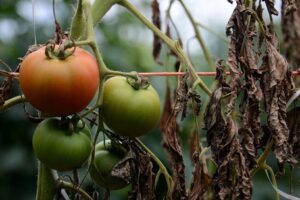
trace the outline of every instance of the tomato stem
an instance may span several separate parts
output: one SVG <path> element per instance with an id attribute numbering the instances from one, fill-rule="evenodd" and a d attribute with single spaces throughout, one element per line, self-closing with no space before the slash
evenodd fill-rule
<path id="1" fill-rule="evenodd" d="M 70 30 L 70 38 L 74 40 L 76 40 L 85 36 L 86 26 L 85 20 L 86 20 L 85 16 L 83 12 L 82 4 L 82 0 L 78 0 L 76 12 L 74 16 L 73 17 Z"/>
<path id="2" fill-rule="evenodd" d="M 1 106 L 0 107 L 0 113 L 5 111 L 9 108 L 13 106 L 27 101 L 28 100 L 26 100 L 24 95 L 18 95 L 20 96 L 16 96 L 5 101 L 3 105 Z"/>
<path id="3" fill-rule="evenodd" d="M 53 199 L 55 195 L 56 189 L 55 181 L 52 176 L 51 169 L 49 168 L 44 164 L 39 161 L 38 164 L 38 176 L 37 183 L 36 200 L 51 200 Z"/>
<path id="4" fill-rule="evenodd" d="M 65 181 L 61 179 L 59 179 L 56 181 L 58 186 L 59 187 L 71 190 L 77 192 L 81 195 L 83 199 L 88 200 L 93 200 L 93 199 L 87 192 L 77 185 L 75 185 L 69 182 Z"/>
<path id="5" fill-rule="evenodd" d="M 262 164 L 262 169 L 265 169 L 266 170 L 270 173 L 271 177 L 272 184 L 276 189 L 277 187 L 277 183 L 275 175 L 273 170 L 268 164 L 264 162 L 263 166 Z M 278 192 L 276 191 L 275 190 L 276 194 L 276 200 L 280 200 L 280 196 Z"/>
<path id="6" fill-rule="evenodd" d="M 257 160 L 258 167 L 251 170 L 250 174 L 252 175 L 250 176 L 254 176 L 259 169 L 263 169 L 263 167 L 270 152 L 271 152 L 274 142 L 274 140 L 271 140 L 268 144 L 264 151 L 263 152 Z"/>
<path id="7" fill-rule="evenodd" d="M 111 7 L 115 4 L 123 0 L 95 0 L 92 6 L 93 25 L 94 26 L 98 25 L 97 24 Z"/>
<path id="8" fill-rule="evenodd" d="M 128 82 L 130 86 L 131 85 L 135 90 L 143 89 L 147 89 L 148 88 L 150 84 L 148 79 L 145 77 L 137 76 L 137 78 L 127 77 L 127 84 Z"/>
<path id="9" fill-rule="evenodd" d="M 145 25 L 157 35 L 162 41 L 166 43 L 169 48 L 176 54 L 183 65 L 187 67 L 188 71 L 191 73 L 193 80 L 197 80 L 199 83 L 200 88 L 210 97 L 212 93 L 208 87 L 197 74 L 190 61 L 183 51 L 180 45 L 180 41 L 174 41 L 171 39 L 166 35 L 152 23 L 141 13 L 140 13 L 138 9 L 134 6 L 127 0 L 123 0 L 118 3 L 118 4 L 124 7 L 130 11 L 133 14 Z"/>
<path id="10" fill-rule="evenodd" d="M 183 8 L 188 17 L 188 18 L 190 21 L 194 30 L 195 36 L 199 43 L 203 51 L 205 59 L 206 59 L 207 63 L 210 67 L 212 69 L 216 68 L 215 67 L 212 61 L 211 57 L 207 48 L 203 40 L 199 30 L 197 24 L 192 15 L 183 1 L 184 0 L 179 0 L 179 2 Z"/>

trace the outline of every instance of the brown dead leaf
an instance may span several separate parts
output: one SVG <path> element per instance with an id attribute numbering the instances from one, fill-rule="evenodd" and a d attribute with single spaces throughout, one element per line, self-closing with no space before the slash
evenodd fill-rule
<path id="1" fill-rule="evenodd" d="M 222 89 L 218 87 L 214 92 L 205 112 L 205 127 L 207 131 L 207 138 L 212 150 L 214 159 L 217 165 L 217 171 L 213 179 L 214 191 L 215 196 L 214 199 L 251 199 L 252 189 L 252 182 L 250 176 L 249 169 L 246 164 L 241 145 L 238 138 L 238 127 L 236 122 L 230 117 L 224 118 L 221 107 L 222 107 L 221 99 L 222 93 Z"/>
<path id="2" fill-rule="evenodd" d="M 130 142 L 128 147 L 129 149 L 129 156 L 128 156 L 131 161 L 130 164 L 131 173 L 132 185 L 132 190 L 129 195 L 128 198 L 130 200 L 155 200 L 154 185 L 155 174 L 152 171 L 153 166 L 150 157 L 145 150 L 140 147 L 136 142 L 132 141 L 133 142 Z"/>
<path id="3" fill-rule="evenodd" d="M 261 82 L 261 86 L 264 96 L 264 102 L 265 108 L 267 115 L 268 121 L 268 125 L 271 132 L 272 137 L 274 140 L 274 152 L 281 170 L 282 169 L 285 162 L 296 163 L 296 161 L 293 157 L 293 147 L 289 144 L 290 132 L 289 128 L 287 127 L 286 108 L 286 103 L 293 87 L 289 79 L 289 74 L 287 70 L 288 64 L 284 57 L 278 52 L 278 42 L 277 37 L 272 26 L 269 29 L 269 37 L 266 42 L 266 54 L 263 58 L 263 62 L 261 67 L 264 71 Z M 283 171 L 279 171 L 279 175 L 283 173 Z"/>
<path id="4" fill-rule="evenodd" d="M 275 0 L 262 0 L 266 2 L 265 3 L 267 7 L 269 13 L 273 15 L 278 15 L 278 11 L 276 9 L 274 5 L 275 4 Z"/>
<path id="5" fill-rule="evenodd" d="M 5 103 L 5 99 L 6 101 L 9 97 L 11 93 L 13 81 L 13 78 L 11 77 L 6 77 L 1 84 L 0 91 L 0 107 Z"/>
<path id="6" fill-rule="evenodd" d="M 290 0 L 283 0 L 282 2 L 281 13 L 281 23 L 283 42 L 281 43 L 283 48 L 283 54 L 284 54 L 292 69 L 295 70 L 299 69 L 300 63 L 300 1 Z M 300 77 L 295 77 L 295 81 L 298 86 L 300 82 Z"/>
<path id="7" fill-rule="evenodd" d="M 300 117 L 299 112 L 300 114 L 300 107 L 296 107 L 288 112 L 287 114 L 287 118 L 288 126 L 290 131 L 290 135 L 289 142 L 293 148 L 294 158 L 298 160 L 300 157 Z"/>
<path id="8" fill-rule="evenodd" d="M 160 29 L 161 29 L 161 25 L 160 14 L 159 4 L 157 0 L 153 0 L 151 5 L 152 7 L 152 21 L 155 26 Z M 162 44 L 162 42 L 160 38 L 155 34 L 154 33 L 153 45 L 153 49 L 152 53 L 153 57 L 156 62 L 159 62 L 159 55 L 161 50 Z"/>
<path id="9" fill-rule="evenodd" d="M 189 77 L 187 73 L 182 79 L 179 86 L 176 90 L 174 98 L 175 99 L 173 105 L 172 104 L 171 96 L 169 87 L 167 85 L 167 91 L 165 101 L 165 105 L 162 119 L 160 125 L 162 131 L 163 137 L 163 144 L 168 154 L 168 157 L 172 171 L 172 179 L 173 179 L 171 191 L 171 199 L 187 199 L 185 181 L 185 175 L 184 170 L 185 168 L 183 160 L 181 144 L 179 134 L 179 126 L 177 122 L 177 117 L 180 112 L 185 113 L 188 100 L 188 89 L 186 81 Z M 186 114 L 182 114 L 183 118 Z"/>

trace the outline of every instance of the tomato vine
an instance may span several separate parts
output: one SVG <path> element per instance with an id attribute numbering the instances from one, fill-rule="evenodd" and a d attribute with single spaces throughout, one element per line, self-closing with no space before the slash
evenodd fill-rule
<path id="1" fill-rule="evenodd" d="M 76 11 L 72 19 L 69 38 L 65 34 L 57 38 L 59 44 L 48 45 L 48 62 L 52 59 L 65 60 L 69 57 L 76 54 L 76 50 L 83 46 L 90 47 L 97 63 L 99 80 L 98 94 L 96 100 L 92 106 L 53 115 L 62 117 L 61 121 L 75 119 L 88 120 L 92 126 L 97 126 L 94 136 L 89 143 L 93 145 L 84 179 L 91 170 L 99 170 L 95 165 L 98 137 L 102 134 L 127 150 L 123 162 L 132 167 L 137 174 L 133 178 L 136 183 L 133 187 L 132 199 L 138 194 L 150 195 L 145 199 L 153 199 L 153 191 L 157 186 L 162 174 L 167 186 L 166 199 L 197 199 L 204 194 L 209 196 L 214 192 L 217 199 L 228 198 L 250 198 L 252 191 L 251 178 L 260 170 L 266 170 L 271 177 L 273 186 L 277 188 L 277 184 L 274 171 L 267 163 L 268 156 L 273 151 L 281 169 L 287 161 L 295 165 L 295 156 L 290 148 L 287 132 L 289 127 L 286 123 L 286 102 L 282 102 L 282 98 L 288 99 L 293 88 L 293 84 L 290 80 L 292 74 L 299 75 L 299 71 L 288 72 L 287 68 L 288 64 L 278 52 L 278 40 L 273 29 L 272 16 L 276 11 L 272 2 L 266 2 L 271 23 L 266 27 L 260 8 L 255 0 L 237 1 L 237 6 L 226 28 L 227 33 L 230 37 L 227 63 L 229 71 L 224 70 L 221 59 L 214 65 L 198 28 L 201 24 L 197 23 L 183 0 L 178 1 L 192 25 L 196 38 L 202 49 L 207 63 L 211 69 L 216 68 L 216 72 L 197 72 L 189 57 L 184 51 L 179 40 L 173 40 L 168 33 L 163 33 L 157 25 L 151 22 L 128 0 L 95 0 L 92 5 L 89 0 L 78 0 Z M 177 72 L 125 72 L 112 70 L 103 60 L 101 48 L 97 44 L 95 34 L 95 27 L 113 6 L 121 6 L 136 17 L 142 24 L 155 34 L 156 42 L 162 41 L 177 60 Z M 140 133 L 132 133 L 134 124 L 140 116 L 132 116 L 126 115 L 124 110 L 115 110 L 116 105 L 111 102 L 120 99 L 114 96 L 105 101 L 105 83 L 117 76 L 126 77 L 133 81 L 129 83 L 135 90 L 139 90 L 140 76 L 178 76 L 178 84 L 174 92 L 174 99 L 170 97 L 170 86 L 166 86 L 169 93 L 166 97 L 160 127 L 162 134 L 163 145 L 167 152 L 172 174 L 158 157 L 140 140 L 134 137 L 142 135 L 149 129 L 145 124 L 141 122 Z M 75 174 L 75 180 L 66 181 L 54 175 L 52 171 L 40 161 L 38 175 L 38 183 L 36 200 L 52 199 L 56 187 L 73 191 L 88 200 L 94 199 L 81 186 Z M 186 186 L 182 148 L 179 135 L 179 126 L 177 120 L 180 112 L 183 120 L 186 116 L 190 100 L 194 124 L 191 130 L 191 158 L 194 170 L 190 186 Z M 42 107 L 36 106 L 29 97 L 24 94 L 5 100 L 0 107 L 0 113 L 13 106 L 28 101 L 34 106 L 43 111 Z M 212 92 L 202 79 L 200 75 L 215 76 L 217 81 L 216 89 Z M 267 116 L 266 127 L 261 126 L 259 119 L 261 113 L 259 109 L 262 102 Z M 208 147 L 203 146 L 200 130 L 202 121 L 204 121 Z M 0 71 L 0 75 L 12 79 L 18 79 L 18 72 L 12 72 Z M 266 141 L 257 141 L 258 137 L 252 131 L 257 131 L 257 127 L 264 128 L 263 132 L 268 138 L 259 138 Z M 213 177 L 209 175 L 207 163 L 214 159 L 213 165 L 217 168 Z M 202 98 L 196 93 L 199 87 L 210 99 L 202 104 Z M 167 12 L 167 19 L 171 21 L 170 10 L 175 1 L 171 0 Z M 50 164 L 53 169 L 64 170 L 69 170 L 69 166 L 57 167 Z M 130 107 L 129 100 L 124 99 L 120 104 Z M 124 116 L 128 119 L 136 117 L 133 122 L 121 121 Z M 153 182 L 153 166 L 158 168 Z M 66 52 L 67 48 L 75 46 L 74 52 Z M 112 103 L 111 110 L 105 112 L 108 103 Z M 150 110 L 144 109 L 148 113 L 158 108 L 149 106 Z M 150 187 L 140 188 L 145 182 L 149 183 Z M 147 170 L 148 175 L 142 174 L 141 169 Z M 152 8 L 159 18 L 159 10 Z M 94 120 L 88 118 L 91 114 L 96 116 Z M 258 148 L 262 148 L 262 154 L 257 154 Z M 199 186 L 201 181 L 206 182 L 203 187 Z M 236 107 L 240 107 L 239 114 L 236 113 Z M 267 49 L 262 53 L 263 44 Z M 225 188 L 220 187 L 217 183 L 221 183 Z M 257 67 L 261 59 L 261 68 Z M 228 81 L 225 75 L 231 75 Z M 236 168 L 232 168 L 232 164 L 237 164 Z M 161 50 L 157 47 L 156 55 Z M 26 84 L 28 80 L 23 82 L 21 76 L 20 81 Z M 239 97 L 244 99 L 237 103 Z M 130 171 L 125 167 L 124 173 Z M 259 34 L 257 41 L 253 39 Z M 40 98 L 37 102 L 45 102 Z M 111 114 L 113 119 L 107 120 Z M 52 107 L 47 111 L 51 114 Z M 275 198 L 279 199 L 278 191 Z M 150 114 L 146 119 L 152 119 Z M 32 92 L 33 86 L 28 87 Z M 118 85 L 119 90 L 124 90 Z M 237 187 L 233 192 L 232 187 Z M 286 87 L 288 91 L 282 91 Z M 242 123 L 238 124 L 238 118 Z M 44 163 L 48 162 L 40 158 Z M 135 106 L 138 100 L 134 101 Z M 69 114 L 74 114 L 72 118 Z M 154 126 L 152 122 L 150 127 Z"/>

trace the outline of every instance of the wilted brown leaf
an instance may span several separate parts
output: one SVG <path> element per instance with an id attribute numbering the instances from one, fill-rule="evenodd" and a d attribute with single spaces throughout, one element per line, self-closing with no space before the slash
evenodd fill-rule
<path id="1" fill-rule="evenodd" d="M 205 127 L 207 131 L 207 138 L 212 150 L 214 159 L 217 165 L 217 171 L 213 179 L 214 191 L 215 195 L 214 199 L 251 199 L 252 187 L 252 182 L 250 176 L 249 169 L 246 164 L 241 145 L 238 138 L 238 126 L 231 117 L 224 118 L 222 110 L 221 95 L 222 97 L 222 88 L 217 88 L 214 92 L 205 112 Z"/>
<path id="2" fill-rule="evenodd" d="M 152 21 L 155 26 L 160 29 L 161 27 L 160 13 L 159 4 L 157 0 L 153 0 L 152 3 Z M 161 39 L 155 34 L 154 33 L 153 45 L 153 49 L 152 54 L 155 61 L 158 62 L 162 44 Z"/>
<path id="3" fill-rule="evenodd" d="M 198 159 L 197 160 L 197 162 L 195 162 L 194 168 L 192 176 L 193 178 L 188 195 L 188 199 L 191 200 L 197 200 L 206 199 L 205 196 L 205 192 L 207 192 L 212 183 L 212 179 L 207 173 L 207 171 L 203 170 L 208 166 L 204 165 L 207 163 L 200 162 L 198 157 L 195 156 L 194 160 Z"/>
<path id="4" fill-rule="evenodd" d="M 278 41 L 277 36 L 274 31 L 272 25 L 269 28 L 269 36 L 266 42 L 266 54 L 263 59 L 263 62 L 261 67 L 264 72 L 261 81 L 261 87 L 263 91 L 264 97 L 264 102 L 265 108 L 267 115 L 268 121 L 268 125 L 274 140 L 274 152 L 280 167 L 286 162 L 296 163 L 296 161 L 293 156 L 292 148 L 288 141 L 289 139 L 289 130 L 287 126 L 286 119 L 286 103 L 291 92 L 292 86 L 290 85 L 288 69 L 288 64 L 284 57 L 278 52 Z M 282 174 L 284 172 L 280 171 L 278 172 Z"/>
<path id="5" fill-rule="evenodd" d="M 278 15 L 278 11 L 276 9 L 274 5 L 275 4 L 275 0 L 264 0 L 268 10 L 270 14 L 274 15 Z"/>
<path id="6" fill-rule="evenodd" d="M 209 176 L 207 166 L 206 158 L 203 154 L 200 159 L 199 154 L 202 150 L 202 147 L 200 143 L 198 135 L 199 133 L 197 128 L 194 128 L 191 133 L 191 135 L 189 139 L 189 143 L 191 159 L 193 166 L 193 171 L 192 178 L 188 193 L 188 198 L 189 200 L 193 200 L 206 199 L 207 192 L 212 185 L 212 177 Z"/>
<path id="7" fill-rule="evenodd" d="M 281 11 L 283 16 L 282 17 L 292 14 L 293 12 L 297 10 L 297 6 L 295 0 L 282 0 L 282 11 Z"/>
<path id="8" fill-rule="evenodd" d="M 281 13 L 281 23 L 283 42 L 281 43 L 283 48 L 283 52 L 287 60 L 290 64 L 292 69 L 296 70 L 299 69 L 300 63 L 300 1 L 290 0 L 283 0 L 282 2 Z M 299 85 L 300 81 L 299 77 L 295 77 L 295 82 Z"/>
<path id="9" fill-rule="evenodd" d="M 9 97 L 10 96 L 13 82 L 13 78 L 11 77 L 6 77 L 3 81 L 0 88 L 0 107 L 4 104 L 5 100 L 7 100 Z"/>
<path id="10" fill-rule="evenodd" d="M 136 142 L 131 142 L 129 145 L 129 152 L 128 157 L 131 162 L 130 163 L 131 174 L 132 184 L 132 190 L 129 194 L 128 199 L 133 200 L 154 200 L 155 198 L 154 187 L 154 181 L 155 177 L 153 172 L 152 171 L 153 166 L 150 157 L 145 150 L 140 147 Z"/>
<path id="11" fill-rule="evenodd" d="M 298 160 L 300 156 L 300 114 L 299 116 L 300 111 L 300 107 L 296 107 L 288 112 L 287 114 L 287 118 L 288 126 L 290 131 L 290 135 L 289 142 L 293 148 L 294 158 Z"/>
<path id="12" fill-rule="evenodd" d="M 180 112 L 185 113 L 188 100 L 188 88 L 186 82 L 189 76 L 188 73 L 181 79 L 180 86 L 176 89 L 173 106 L 170 93 L 168 86 L 167 89 L 167 95 L 165 99 L 165 104 L 162 121 L 161 121 L 160 125 L 163 135 L 163 143 L 166 150 L 168 154 L 168 158 L 171 166 L 172 172 L 172 179 L 173 179 L 171 191 L 171 199 L 187 199 L 185 181 L 184 165 L 182 153 L 181 144 L 179 136 L 179 126 L 177 122 L 177 117 Z M 182 114 L 183 118 L 185 114 Z"/>

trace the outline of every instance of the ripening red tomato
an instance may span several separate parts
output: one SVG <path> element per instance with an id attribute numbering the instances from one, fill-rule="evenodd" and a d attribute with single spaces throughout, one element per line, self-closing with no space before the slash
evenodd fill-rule
<path id="1" fill-rule="evenodd" d="M 96 92 L 99 82 L 99 73 L 97 63 L 93 56 L 86 51 L 78 47 L 72 55 L 64 59 L 52 58 L 48 58 L 45 54 L 45 46 L 25 57 L 21 64 L 19 79 L 21 88 L 26 98 L 34 107 L 47 114 L 57 116 L 64 116 L 78 112 L 84 109 L 92 99 Z"/>

